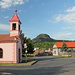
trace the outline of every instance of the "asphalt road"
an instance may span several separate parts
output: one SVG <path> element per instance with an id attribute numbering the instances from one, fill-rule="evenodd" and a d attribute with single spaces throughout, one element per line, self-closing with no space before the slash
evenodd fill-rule
<path id="1" fill-rule="evenodd" d="M 39 61 L 35 64 L 30 66 L 0 66 L 0 72 L 13 73 L 11 74 L 6 74 L 7 75 L 75 75 L 75 58 L 71 58 L 57 57 L 48 56 L 45 56 L 37 58 L 38 60 Z M 4 74 L 2 74 L 2 75 L 6 75 Z"/>

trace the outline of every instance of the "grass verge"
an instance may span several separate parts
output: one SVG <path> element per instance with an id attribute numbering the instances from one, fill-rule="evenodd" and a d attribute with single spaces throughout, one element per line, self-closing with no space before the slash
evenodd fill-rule
<path id="1" fill-rule="evenodd" d="M 31 65 L 37 61 L 35 60 L 33 61 L 32 61 L 25 63 L 0 63 L 0 66 L 24 66 Z"/>

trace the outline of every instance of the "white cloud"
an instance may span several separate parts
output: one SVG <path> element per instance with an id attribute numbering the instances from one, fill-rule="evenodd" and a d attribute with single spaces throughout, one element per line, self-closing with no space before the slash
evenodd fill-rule
<path id="1" fill-rule="evenodd" d="M 9 18 L 9 16 L 5 16 L 4 18 Z"/>
<path id="2" fill-rule="evenodd" d="M 71 35 L 73 35 L 73 33 L 71 33 L 61 32 L 56 34 L 52 37 L 55 39 L 62 40 L 68 39 L 66 40 L 71 39 Z"/>
<path id="3" fill-rule="evenodd" d="M 67 9 L 66 12 L 75 12 L 75 5 L 74 7 Z"/>
<path id="4" fill-rule="evenodd" d="M 18 5 L 25 4 L 23 3 L 30 1 L 28 0 L 1 0 L 0 3 L 1 8 L 8 8 L 14 5 Z"/>
<path id="5" fill-rule="evenodd" d="M 65 13 L 66 14 L 59 14 L 54 17 L 54 19 L 53 23 L 59 22 L 62 21 L 66 23 L 75 23 L 75 6 L 70 9 L 67 9 Z"/>
<path id="6" fill-rule="evenodd" d="M 0 30 L 9 31 L 10 26 L 5 24 L 0 24 Z"/>
<path id="7" fill-rule="evenodd" d="M 62 20 L 66 22 L 71 23 L 75 22 L 75 13 L 69 13 L 71 14 L 64 15 L 62 19 Z"/>
<path id="8" fill-rule="evenodd" d="M 68 24 L 66 28 L 65 26 L 64 29 L 68 29 L 75 30 L 75 6 L 70 9 L 67 9 L 65 14 L 59 14 L 54 17 L 55 20 L 52 22 L 54 23 L 58 22 L 63 21 L 63 22 Z"/>
<path id="9" fill-rule="evenodd" d="M 67 26 L 62 29 L 68 29 L 75 30 L 75 6 L 71 8 L 66 10 L 66 12 L 63 11 L 63 15 L 62 13 L 60 14 L 58 14 L 54 16 L 54 20 L 53 23 L 57 23 L 60 22 L 61 23 L 62 22 L 67 25 L 64 26 Z M 61 40 L 68 39 L 66 40 L 71 39 L 74 37 L 75 33 L 69 32 L 71 33 L 65 32 L 62 32 L 58 33 L 52 37 L 55 39 L 56 39 L 60 40 L 59 39 Z"/>
<path id="10" fill-rule="evenodd" d="M 58 22 L 62 21 L 68 23 L 75 23 L 75 13 L 69 13 L 65 15 L 63 14 L 60 15 L 59 13 L 57 16 L 56 15 L 53 22 L 55 23 Z"/>
<path id="11" fill-rule="evenodd" d="M 74 30 L 75 32 L 75 25 L 68 25 L 68 26 L 63 28 L 63 29 L 67 29 Z"/>
<path id="12" fill-rule="evenodd" d="M 54 19 L 53 23 L 59 22 L 62 21 L 63 15 L 61 14 L 57 14 L 59 15 L 54 16 Z"/>

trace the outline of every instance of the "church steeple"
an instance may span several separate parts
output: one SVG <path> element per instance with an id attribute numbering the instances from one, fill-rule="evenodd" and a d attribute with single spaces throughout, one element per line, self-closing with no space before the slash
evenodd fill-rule
<path id="1" fill-rule="evenodd" d="M 13 17 L 9 20 L 10 22 L 10 36 L 15 36 L 20 35 L 20 26 L 21 22 L 16 12 Z"/>

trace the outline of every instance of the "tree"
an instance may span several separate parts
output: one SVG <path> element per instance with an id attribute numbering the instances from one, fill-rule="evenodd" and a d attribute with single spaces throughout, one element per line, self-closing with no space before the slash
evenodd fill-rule
<path id="1" fill-rule="evenodd" d="M 32 40 L 30 38 L 26 38 L 25 36 L 24 41 L 23 48 L 23 52 L 24 54 L 27 49 L 27 53 L 32 54 L 34 51 L 34 47 L 32 43 Z M 27 44 L 27 48 L 24 48 L 24 44 L 26 43 Z"/>
<path id="2" fill-rule="evenodd" d="M 68 48 L 66 43 L 64 42 L 63 42 L 61 50 L 63 51 L 67 51 Z"/>
<path id="3" fill-rule="evenodd" d="M 25 39 L 24 36 L 24 32 L 23 34 L 22 30 L 20 30 L 20 34 L 22 42 L 22 53 L 25 53 L 24 44 Z"/>
<path id="4" fill-rule="evenodd" d="M 22 41 L 22 53 L 24 54 L 27 49 L 27 54 L 28 53 L 30 53 L 30 54 L 34 52 L 33 49 L 34 51 L 34 45 L 33 47 L 32 40 L 30 38 L 24 37 L 24 32 L 23 34 L 21 29 L 20 34 Z M 24 44 L 26 43 L 27 44 L 27 48 L 28 49 L 24 48 Z"/>
<path id="5" fill-rule="evenodd" d="M 54 42 L 39 42 L 41 43 L 38 42 L 34 44 L 35 49 L 37 46 L 39 49 L 43 49 L 47 50 L 52 47 L 53 47 Z"/>
<path id="6" fill-rule="evenodd" d="M 27 40 L 26 38 L 27 48 L 27 53 L 33 54 L 31 53 L 35 52 L 33 51 L 34 49 L 34 45 L 33 47 L 32 41 L 29 37 Z"/>

